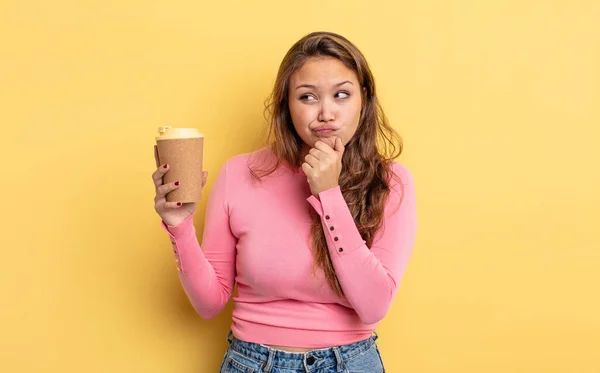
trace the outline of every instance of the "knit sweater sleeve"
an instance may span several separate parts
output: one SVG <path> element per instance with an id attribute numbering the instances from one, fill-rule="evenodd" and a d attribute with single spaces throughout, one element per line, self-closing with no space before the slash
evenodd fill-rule
<path id="1" fill-rule="evenodd" d="M 205 319 L 213 318 L 222 310 L 230 298 L 234 287 L 235 271 L 236 247 L 237 240 L 231 231 L 229 223 L 229 214 L 227 190 L 227 163 L 220 170 L 208 199 L 206 211 L 205 225 L 201 247 L 197 239 L 196 232 L 193 222 L 194 214 L 176 226 L 171 226 L 162 221 L 161 226 L 169 233 L 181 284 L 194 309 Z"/>
<path id="2" fill-rule="evenodd" d="M 320 193 L 318 197 L 312 196 L 307 200 L 320 215 L 334 269 L 348 302 L 352 305 L 363 323 L 370 324 L 377 322 L 385 316 L 395 296 L 411 255 L 416 238 L 417 222 L 415 191 L 413 177 L 407 168 L 394 162 L 394 172 L 400 177 L 401 183 L 391 183 L 391 190 L 385 208 L 382 226 L 375 236 L 371 247 L 367 247 L 365 242 L 361 236 L 339 186 Z"/>

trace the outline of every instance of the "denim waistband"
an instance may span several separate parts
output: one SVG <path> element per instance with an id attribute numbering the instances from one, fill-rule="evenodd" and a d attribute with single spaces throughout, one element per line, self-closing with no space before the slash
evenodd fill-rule
<path id="1" fill-rule="evenodd" d="M 373 346 L 378 337 L 377 333 L 364 340 L 349 344 L 321 349 L 316 349 L 306 352 L 290 352 L 277 349 L 261 344 L 239 340 L 230 331 L 227 338 L 233 350 L 251 359 L 263 364 L 264 368 L 264 372 L 270 372 L 273 367 L 295 370 L 305 370 L 309 372 L 325 368 L 331 366 L 337 366 L 337 371 L 343 371 L 344 366 L 344 362 L 366 351 Z"/>

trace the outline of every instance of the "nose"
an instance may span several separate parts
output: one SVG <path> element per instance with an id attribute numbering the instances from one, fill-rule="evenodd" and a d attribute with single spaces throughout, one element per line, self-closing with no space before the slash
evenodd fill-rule
<path id="1" fill-rule="evenodd" d="M 326 122 L 333 121 L 335 118 L 334 111 L 332 107 L 332 103 L 329 102 L 325 100 L 323 100 L 321 104 L 318 119 L 321 122 Z"/>

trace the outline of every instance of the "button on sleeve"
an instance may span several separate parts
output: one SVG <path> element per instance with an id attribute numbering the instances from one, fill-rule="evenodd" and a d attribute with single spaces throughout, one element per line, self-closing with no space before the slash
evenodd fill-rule
<path id="1" fill-rule="evenodd" d="M 351 213 L 338 185 L 337 187 L 319 193 L 319 199 L 314 196 L 310 196 L 307 200 L 321 217 L 323 228 L 328 239 L 328 245 L 331 251 L 338 255 L 346 254 L 366 243 L 362 238 L 357 228 Z M 342 247 L 346 249 L 338 250 Z"/>

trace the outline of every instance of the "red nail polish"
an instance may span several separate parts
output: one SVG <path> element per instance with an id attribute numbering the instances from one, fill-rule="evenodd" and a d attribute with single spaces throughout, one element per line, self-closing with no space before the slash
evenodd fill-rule
<path id="1" fill-rule="evenodd" d="M 166 169 L 168 166 L 167 164 L 166 164 L 162 167 Z"/>
<path id="2" fill-rule="evenodd" d="M 181 206 L 183 204 L 181 202 L 177 202 L 177 206 Z"/>
<path id="3" fill-rule="evenodd" d="M 179 184 L 179 181 L 177 181 L 173 184 L 176 186 L 179 186 L 180 182 Z"/>

